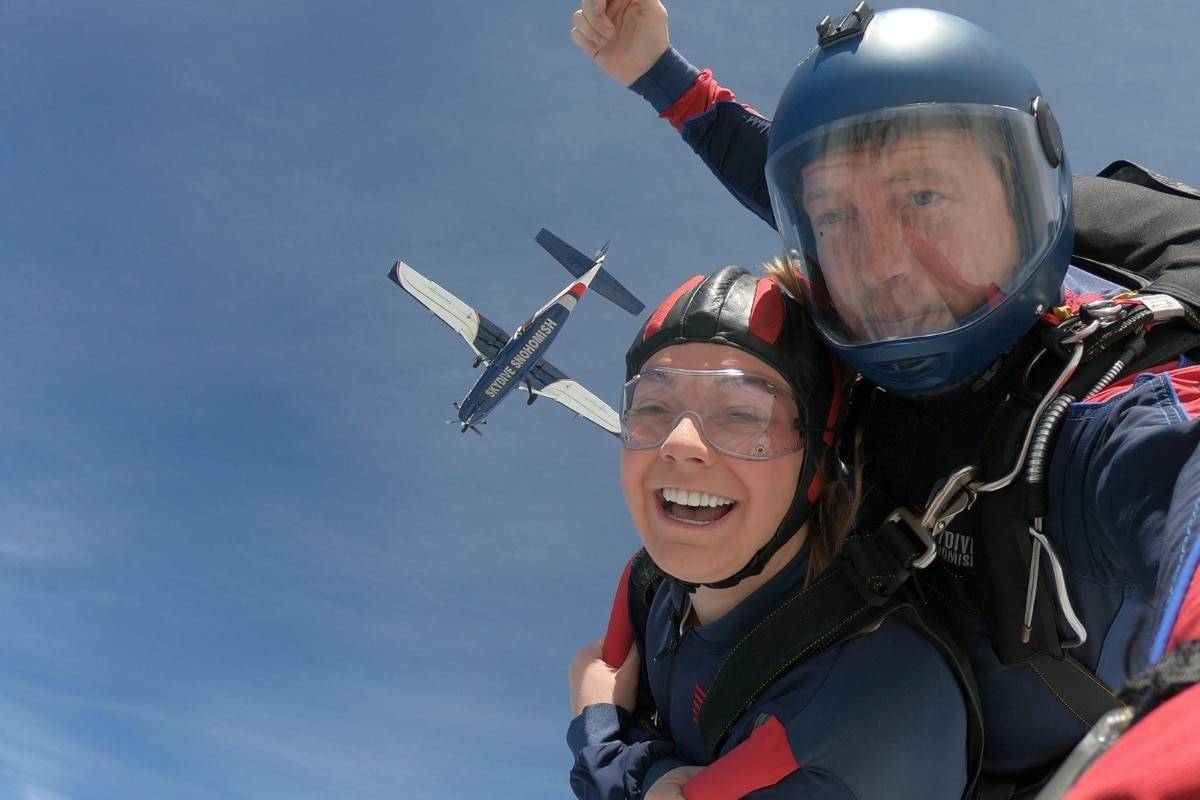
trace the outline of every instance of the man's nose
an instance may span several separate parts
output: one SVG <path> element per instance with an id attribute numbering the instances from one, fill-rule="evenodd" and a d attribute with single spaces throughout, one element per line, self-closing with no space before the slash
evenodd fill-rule
<path id="1" fill-rule="evenodd" d="M 662 460 L 674 463 L 685 463 L 697 466 L 708 466 L 712 464 L 715 456 L 712 448 L 703 435 L 697 419 L 690 414 L 684 414 L 677 420 L 674 427 L 660 446 L 659 453 Z"/>
<path id="2" fill-rule="evenodd" d="M 895 218 L 880 214 L 874 216 L 860 229 L 859 248 L 859 273 L 871 283 L 878 285 L 893 283 L 900 279 L 910 278 L 921 271 L 921 264 L 910 246 L 903 224 Z"/>

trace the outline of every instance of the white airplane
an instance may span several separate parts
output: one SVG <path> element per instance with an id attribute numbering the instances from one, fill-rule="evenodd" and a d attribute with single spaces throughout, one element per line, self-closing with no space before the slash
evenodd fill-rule
<path id="1" fill-rule="evenodd" d="M 620 421 L 615 410 L 541 357 L 560 331 L 571 311 L 590 286 L 635 316 L 645 307 L 616 280 L 602 270 L 607 244 L 591 259 L 543 229 L 535 239 L 577 277 L 536 312 L 511 336 L 461 300 L 402 261 L 397 261 L 388 276 L 414 298 L 462 336 L 475 354 L 475 368 L 486 362 L 488 366 L 461 403 L 455 403 L 462 432 L 472 428 L 477 434 L 486 417 L 515 387 L 522 386 L 529 394 L 528 405 L 541 396 L 549 397 L 614 435 L 620 435 Z"/>

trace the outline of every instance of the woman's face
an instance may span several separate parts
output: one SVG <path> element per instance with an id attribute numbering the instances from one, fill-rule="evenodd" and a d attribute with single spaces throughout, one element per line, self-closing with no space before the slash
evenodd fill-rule
<path id="1" fill-rule="evenodd" d="M 740 570 L 773 535 L 793 500 L 803 462 L 804 450 L 767 460 L 747 460 L 723 454 L 709 444 L 693 417 L 685 414 L 658 448 L 622 450 L 621 481 L 626 503 L 647 551 L 659 567 L 678 579 L 699 583 L 720 581 Z M 731 346 L 708 343 L 688 343 L 668 347 L 654 354 L 642 368 L 663 367 L 694 370 L 737 369 L 766 376 L 783 386 L 789 385 L 778 372 L 759 359 Z"/>

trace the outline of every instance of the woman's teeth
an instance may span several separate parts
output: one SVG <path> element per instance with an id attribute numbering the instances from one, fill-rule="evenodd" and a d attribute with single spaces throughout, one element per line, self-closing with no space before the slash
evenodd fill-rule
<path id="1" fill-rule="evenodd" d="M 663 500 L 680 505 L 694 507 L 714 507 L 732 505 L 735 501 L 729 498 L 698 491 L 690 491 L 668 487 L 662 490 Z"/>
<path id="2" fill-rule="evenodd" d="M 730 498 L 699 491 L 691 491 L 668 487 L 661 490 L 664 512 L 673 519 L 691 524 L 702 525 L 717 521 L 731 511 L 736 502 Z"/>

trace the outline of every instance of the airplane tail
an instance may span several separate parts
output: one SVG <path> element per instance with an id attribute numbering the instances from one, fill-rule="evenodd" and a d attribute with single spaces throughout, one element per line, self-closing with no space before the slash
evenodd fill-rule
<path id="1" fill-rule="evenodd" d="M 537 242 L 575 277 L 581 277 L 595 265 L 605 260 L 608 243 L 593 257 L 586 256 L 544 228 L 534 237 Z M 645 305 L 608 272 L 602 270 L 592 282 L 590 288 L 631 314 L 640 315 Z"/>

